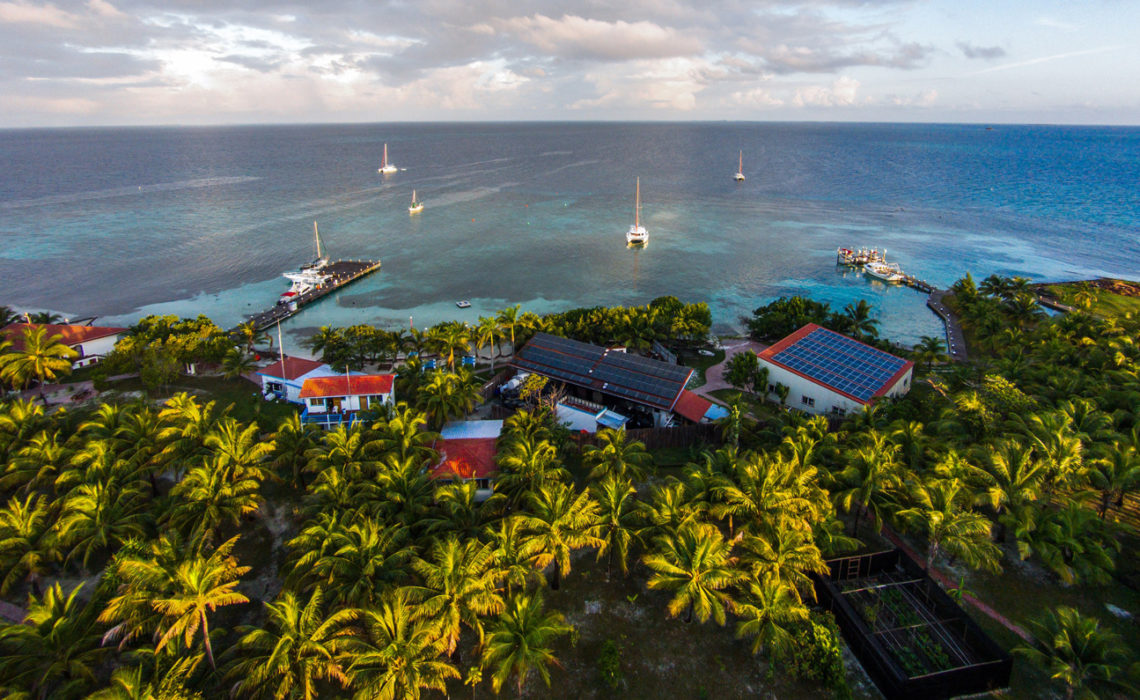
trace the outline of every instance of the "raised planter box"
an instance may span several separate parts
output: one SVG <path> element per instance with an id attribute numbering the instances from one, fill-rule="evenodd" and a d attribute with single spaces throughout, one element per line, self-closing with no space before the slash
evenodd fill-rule
<path id="1" fill-rule="evenodd" d="M 1010 655 L 985 634 L 971 618 L 910 558 L 897 550 L 830 560 L 828 576 L 813 575 L 818 603 L 833 612 L 848 645 L 887 698 L 933 700 L 996 690 L 1008 686 L 1012 663 Z"/>

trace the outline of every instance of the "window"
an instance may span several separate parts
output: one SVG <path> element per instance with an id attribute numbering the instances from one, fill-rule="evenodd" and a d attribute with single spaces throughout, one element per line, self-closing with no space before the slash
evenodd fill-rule
<path id="1" fill-rule="evenodd" d="M 768 387 L 768 393 L 775 393 L 775 384 L 769 384 Z"/>
<path id="2" fill-rule="evenodd" d="M 814 398 L 809 397 L 805 395 L 801 396 L 801 400 L 803 404 L 810 407 L 814 407 L 815 403 Z"/>
<path id="3" fill-rule="evenodd" d="M 324 403 L 323 399 L 319 398 L 309 398 L 308 401 L 310 407 L 314 408 L 318 408 L 323 407 Z"/>
<path id="4" fill-rule="evenodd" d="M 282 383 L 278 382 L 266 382 L 265 386 L 265 390 L 280 393 L 284 393 L 284 387 Z"/>

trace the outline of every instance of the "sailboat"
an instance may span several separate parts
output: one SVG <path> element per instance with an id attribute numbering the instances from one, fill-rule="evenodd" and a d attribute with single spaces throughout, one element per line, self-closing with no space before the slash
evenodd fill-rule
<path id="1" fill-rule="evenodd" d="M 329 258 L 322 257 L 318 226 L 314 221 L 314 232 L 317 256 L 315 260 L 302 266 L 296 271 L 287 272 L 282 275 L 292 282 L 292 286 L 279 297 L 278 304 L 286 304 L 296 300 L 296 298 L 310 291 L 323 285 L 331 276 L 325 269 L 329 264 Z"/>
<path id="2" fill-rule="evenodd" d="M 734 180 L 738 182 L 744 181 L 745 177 L 742 171 L 742 151 L 740 151 L 739 158 L 738 172 L 734 176 Z"/>
<path id="3" fill-rule="evenodd" d="M 635 207 L 635 222 L 630 228 L 626 235 L 627 244 L 643 244 L 648 242 L 648 233 L 647 229 L 640 225 L 640 186 L 639 179 L 637 177 Z"/>
<path id="4" fill-rule="evenodd" d="M 416 196 L 416 192 L 417 191 L 413 190 L 411 205 L 409 207 L 409 214 L 415 214 L 423 211 L 424 206 L 423 202 L 417 200 Z"/>
<path id="5" fill-rule="evenodd" d="M 397 172 L 398 168 L 394 164 L 389 163 L 388 158 L 387 145 L 385 142 L 383 150 L 383 155 L 381 165 L 378 169 L 378 172 L 382 174 L 388 174 Z"/>

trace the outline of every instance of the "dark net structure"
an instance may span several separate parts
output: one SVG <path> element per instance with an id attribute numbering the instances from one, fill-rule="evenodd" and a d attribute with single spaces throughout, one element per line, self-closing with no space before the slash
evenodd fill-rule
<path id="1" fill-rule="evenodd" d="M 1012 666 L 1011 656 L 984 633 L 972 619 L 910 558 L 898 550 L 828 560 L 828 576 L 813 575 L 818 602 L 834 613 L 845 640 L 887 698 L 931 700 L 979 693 L 1007 687 Z"/>

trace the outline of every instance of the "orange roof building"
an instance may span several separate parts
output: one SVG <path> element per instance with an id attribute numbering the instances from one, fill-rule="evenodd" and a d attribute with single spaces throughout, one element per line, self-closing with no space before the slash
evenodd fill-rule
<path id="1" fill-rule="evenodd" d="M 75 350 L 79 354 L 72 362 L 73 369 L 96 363 L 112 351 L 119 338 L 126 332 L 127 328 L 64 324 L 13 323 L 0 331 L 12 344 L 12 350 L 21 352 L 24 348 L 24 334 L 28 329 L 44 328 L 48 338 L 57 335 L 61 337 L 61 342 Z"/>
<path id="2" fill-rule="evenodd" d="M 304 406 L 302 417 L 303 422 L 319 424 L 327 429 L 342 424 L 350 424 L 363 412 L 374 412 L 394 403 L 394 374 L 371 375 L 361 374 L 337 374 L 329 376 L 318 376 L 305 379 L 298 395 Z"/>

